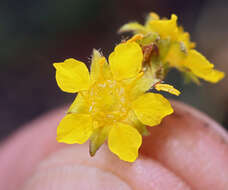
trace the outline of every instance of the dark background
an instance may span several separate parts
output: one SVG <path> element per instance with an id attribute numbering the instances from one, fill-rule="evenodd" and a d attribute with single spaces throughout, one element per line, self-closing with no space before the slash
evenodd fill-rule
<path id="1" fill-rule="evenodd" d="M 222 1 L 206 0 L 193 0 L 189 1 L 177 0 L 65 0 L 0 0 L 0 116 L 0 140 L 13 132 L 23 124 L 35 118 L 45 112 L 72 101 L 75 95 L 65 93 L 59 90 L 55 81 L 55 73 L 52 62 L 60 62 L 71 57 L 88 63 L 93 48 L 101 49 L 106 57 L 111 52 L 113 48 L 124 36 L 116 33 L 120 26 L 129 21 L 138 21 L 143 22 L 147 13 L 154 11 L 162 16 L 169 17 L 171 13 L 177 14 L 179 18 L 178 23 L 183 25 L 185 29 L 191 33 L 192 38 L 197 44 L 197 50 L 203 53 L 215 64 L 217 68 L 226 72 L 228 71 L 228 41 L 227 37 L 228 31 L 227 21 L 228 15 L 228 3 L 226 0 Z M 215 85 L 205 83 L 200 87 L 193 84 L 185 85 L 179 73 L 174 71 L 169 74 L 168 80 L 183 92 L 177 99 L 192 105 L 205 112 L 222 124 L 224 127 L 228 127 L 228 94 L 227 77 L 222 81 Z"/>

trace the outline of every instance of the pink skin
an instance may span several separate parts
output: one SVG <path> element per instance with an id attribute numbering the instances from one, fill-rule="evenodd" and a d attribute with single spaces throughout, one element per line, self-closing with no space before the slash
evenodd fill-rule
<path id="1" fill-rule="evenodd" d="M 88 153 L 88 144 L 80 145 L 66 145 L 57 143 L 55 139 L 57 126 L 64 114 L 64 109 L 55 110 L 30 123 L 18 131 L 4 142 L 0 145 L 0 189 L 9 190 L 47 190 L 51 189 L 58 190 L 85 189 L 94 190 L 98 189 L 107 190 L 134 190 L 138 189 L 143 190 L 183 190 L 187 189 L 202 190 L 224 190 L 228 189 L 228 135 L 218 124 L 200 112 L 190 107 L 178 102 L 173 102 L 175 113 L 165 118 L 160 126 L 150 128 L 151 135 L 144 138 L 142 147 L 140 149 L 140 155 L 136 162 L 132 163 L 127 163 L 120 160 L 108 150 L 106 144 L 98 151 L 95 157 L 91 158 Z"/>

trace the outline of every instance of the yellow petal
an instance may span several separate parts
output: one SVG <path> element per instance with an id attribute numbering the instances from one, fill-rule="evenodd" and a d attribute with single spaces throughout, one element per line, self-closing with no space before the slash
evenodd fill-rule
<path id="1" fill-rule="evenodd" d="M 188 56 L 186 60 L 185 59 L 185 63 L 184 65 L 193 71 L 193 72 L 198 73 L 200 74 L 201 72 L 206 70 L 207 71 L 209 69 L 213 69 L 214 65 L 209 62 L 204 56 L 195 50 L 190 50 L 188 54 Z"/>
<path id="2" fill-rule="evenodd" d="M 151 20 L 148 25 L 148 26 L 152 31 L 156 32 L 163 38 L 167 38 L 176 39 L 178 31 L 177 24 L 176 25 L 177 20 L 177 16 L 173 14 L 172 15 L 170 20 L 166 19 L 158 20 Z"/>
<path id="3" fill-rule="evenodd" d="M 120 33 L 124 32 L 128 32 L 131 31 L 135 33 L 142 33 L 142 34 L 146 33 L 146 28 L 142 25 L 136 22 L 131 22 L 129 23 L 128 23 L 122 26 L 119 30 Z"/>
<path id="4" fill-rule="evenodd" d="M 186 53 L 181 49 L 181 44 L 179 43 L 173 43 L 170 47 L 168 52 L 165 58 L 165 61 L 168 62 L 171 67 L 175 67 L 179 69 L 182 67 L 183 67 L 183 62 L 186 57 Z"/>
<path id="5" fill-rule="evenodd" d="M 141 96 L 132 103 L 132 107 L 136 115 L 141 122 L 146 125 L 153 126 L 158 125 L 164 117 L 174 112 L 168 100 L 161 95 L 160 94 L 152 93 L 147 93 Z"/>
<path id="6" fill-rule="evenodd" d="M 150 12 L 148 16 L 149 18 L 147 19 L 154 20 L 159 20 L 160 18 L 160 17 L 157 13 L 153 12 Z"/>
<path id="7" fill-rule="evenodd" d="M 156 86 L 155 84 L 155 89 L 158 91 L 163 91 L 168 92 L 174 95 L 179 96 L 180 95 L 180 91 L 176 89 L 171 85 L 167 84 L 157 84 Z"/>
<path id="8" fill-rule="evenodd" d="M 179 27 L 178 30 L 178 40 L 179 42 L 183 42 L 187 51 L 190 49 L 195 48 L 196 44 L 195 46 L 195 43 L 190 41 L 190 36 L 188 32 L 185 32 L 183 28 L 181 27 Z"/>
<path id="9" fill-rule="evenodd" d="M 88 70 L 85 64 L 84 63 L 71 58 L 70 58 L 61 63 L 54 63 L 54 66 L 56 70 L 56 80 L 58 85 L 63 91 L 71 93 L 75 93 L 82 90 L 86 90 L 89 88 L 90 84 L 90 79 Z"/>
<path id="10" fill-rule="evenodd" d="M 145 27 L 149 27 L 148 26 L 150 22 L 150 21 L 155 20 L 159 20 L 160 19 L 159 15 L 154 12 L 150 12 L 147 17 L 146 19 L 145 26 Z"/>
<path id="11" fill-rule="evenodd" d="M 135 42 L 131 42 L 127 43 L 122 43 L 116 46 L 114 50 L 110 55 L 109 57 L 109 61 L 112 73 L 115 79 L 118 80 L 127 79 L 136 76 L 139 72 L 141 70 L 143 58 L 143 55 L 141 47 Z"/>
<path id="12" fill-rule="evenodd" d="M 122 160 L 130 162 L 134 162 L 138 156 L 138 150 L 141 145 L 142 141 L 142 138 L 138 131 L 133 127 L 129 125 L 121 123 L 116 123 L 116 125 L 112 127 L 108 137 L 108 145 L 111 151 L 115 154 Z"/>
<path id="13" fill-rule="evenodd" d="M 214 67 L 214 65 L 209 62 L 204 56 L 195 50 L 190 50 L 186 59 L 184 63 L 184 66 L 191 70 L 191 72 L 195 74 L 197 76 L 207 81 L 215 83 L 222 79 L 224 77 L 224 73 L 213 69 Z"/>
<path id="14" fill-rule="evenodd" d="M 210 71 L 205 79 L 206 80 L 212 83 L 216 83 L 223 79 L 225 77 L 225 73 L 214 69 Z"/>
<path id="15" fill-rule="evenodd" d="M 92 130 L 92 120 L 90 116 L 85 114 L 67 114 L 62 120 L 59 125 L 57 129 L 57 138 L 56 138 L 58 142 L 63 142 L 69 144 L 73 144 L 75 143 L 82 144 L 87 141 L 91 134 Z"/>
<path id="16" fill-rule="evenodd" d="M 109 77 L 110 79 L 111 73 L 108 63 L 107 65 L 107 62 L 104 56 L 101 55 L 99 51 L 94 49 L 93 52 L 91 66 L 91 79 L 94 81 L 101 80 Z"/>
<path id="17" fill-rule="evenodd" d="M 149 16 L 155 20 L 159 20 L 160 18 L 160 16 L 158 14 L 154 12 L 150 12 L 149 15 Z"/>
<path id="18" fill-rule="evenodd" d="M 86 99 L 82 94 L 83 93 L 78 93 L 75 99 L 71 105 L 68 111 L 68 113 L 80 113 L 87 114 L 89 111 L 89 105 Z"/>

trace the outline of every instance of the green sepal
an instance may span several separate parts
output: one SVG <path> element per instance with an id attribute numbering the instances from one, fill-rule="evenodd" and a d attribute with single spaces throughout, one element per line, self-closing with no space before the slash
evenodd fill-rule
<path id="1" fill-rule="evenodd" d="M 149 136 L 150 134 L 150 132 L 148 131 L 146 126 L 142 124 L 140 125 L 136 125 L 135 127 L 142 136 Z"/>
<path id="2" fill-rule="evenodd" d="M 106 127 L 99 127 L 93 130 L 93 132 L 91 136 L 90 137 L 90 141 L 89 150 L 90 156 L 94 156 L 95 154 L 101 146 L 103 144 L 104 144 L 108 136 L 109 130 L 110 132 L 110 127 L 104 126 Z"/>
<path id="3" fill-rule="evenodd" d="M 67 114 L 74 113 L 80 113 L 87 114 L 89 111 L 89 106 L 85 98 L 83 97 L 86 96 L 86 93 L 83 92 L 79 92 L 75 98 L 73 102 L 70 106 L 70 107 L 67 112 Z M 84 95 L 82 94 L 84 93 Z"/>
<path id="4" fill-rule="evenodd" d="M 184 80 L 185 84 L 186 82 L 187 84 L 192 82 L 198 85 L 200 85 L 201 84 L 199 78 L 191 72 L 187 71 L 188 72 L 183 72 Z"/>
<path id="5" fill-rule="evenodd" d="M 130 125 L 134 126 L 142 136 L 148 136 L 150 134 L 148 130 L 147 131 L 147 127 L 138 120 L 134 112 L 135 111 L 130 111 L 128 114 L 128 122 L 132 123 Z"/>
<path id="6" fill-rule="evenodd" d="M 128 22 L 130 23 L 125 24 L 120 28 L 118 32 L 120 33 L 127 32 L 133 32 L 135 34 L 139 33 L 144 34 L 148 33 L 147 32 L 146 28 L 142 25 L 137 22 Z"/>
<path id="7" fill-rule="evenodd" d="M 170 49 L 170 47 L 172 44 L 170 40 L 171 39 L 164 39 L 160 40 L 158 44 L 159 54 L 160 60 L 163 60 L 167 55 Z"/>
<path id="8" fill-rule="evenodd" d="M 158 34 L 154 32 L 151 32 L 149 33 L 145 35 L 144 35 L 143 39 L 141 39 L 139 43 L 141 46 L 145 46 L 153 43 L 157 43 L 158 42 L 160 38 Z"/>

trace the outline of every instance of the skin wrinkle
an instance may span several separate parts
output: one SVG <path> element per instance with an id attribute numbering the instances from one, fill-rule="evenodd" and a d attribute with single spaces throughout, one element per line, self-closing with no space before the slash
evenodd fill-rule
<path id="1" fill-rule="evenodd" d="M 154 175 L 150 177 L 153 179 L 146 180 L 150 181 L 154 181 L 151 186 L 153 187 L 154 186 L 158 188 L 152 188 L 154 189 L 159 189 L 157 190 L 163 189 L 167 189 L 167 187 L 164 187 L 164 179 L 166 184 L 170 184 L 170 185 L 169 189 L 182 190 L 186 189 L 190 190 L 190 186 L 184 182 L 181 178 L 174 173 L 168 169 L 163 167 L 160 163 L 150 158 L 151 159 L 148 159 L 144 158 L 143 161 L 154 162 L 156 162 L 154 163 L 160 167 L 155 167 L 155 165 L 152 165 L 153 174 Z M 141 175 L 139 174 L 138 173 L 138 167 L 136 170 L 138 175 Z M 145 171 L 146 170 L 141 170 L 144 171 L 144 176 L 146 176 Z M 171 185 L 171 184 L 175 184 L 176 185 Z M 142 158 L 141 160 L 138 161 L 142 161 Z M 152 189 L 151 188 L 147 188 L 150 189 Z M 157 169 L 157 174 L 156 172 Z M 172 178 L 173 177 L 175 178 Z"/>
<path id="2" fill-rule="evenodd" d="M 111 189 L 114 189 L 113 186 L 117 186 L 118 188 L 122 187 L 121 190 L 134 190 L 134 189 L 130 187 L 130 185 L 123 180 L 122 179 L 106 170 L 100 168 L 83 165 L 80 165 L 75 163 L 73 164 L 66 164 L 62 166 L 56 167 L 50 167 L 45 169 L 38 169 L 35 173 L 28 181 L 25 185 L 23 189 L 24 190 L 30 189 L 36 187 L 35 190 L 38 187 L 42 178 L 45 179 L 49 177 L 48 182 L 42 187 L 47 188 L 47 184 L 52 187 L 58 186 L 59 182 L 59 180 L 66 183 L 67 184 L 60 183 L 60 184 L 62 188 L 63 185 L 65 190 L 70 180 L 68 178 L 79 175 L 81 177 L 85 176 L 84 177 L 89 179 L 90 177 L 95 180 L 94 184 L 92 183 L 96 188 L 97 182 L 100 182 L 100 178 L 105 178 L 103 181 L 106 179 L 106 183 L 108 183 L 112 181 L 108 178 L 110 178 L 115 181 L 115 185 L 113 183 Z M 84 176 L 85 173 L 77 173 L 81 171 L 87 171 L 88 175 Z M 74 187 L 75 182 L 70 181 L 71 185 L 70 186 L 71 188 Z M 102 188 L 104 188 L 103 186 L 104 184 L 103 183 Z M 55 188 L 50 188 L 53 189 L 57 189 Z M 91 176 L 91 172 L 92 172 L 92 176 Z M 91 182 L 90 180 L 89 185 Z M 74 178 L 77 179 L 76 182 L 78 178 Z M 93 175 L 95 174 L 96 176 Z M 55 179 L 57 178 L 58 180 Z M 105 189 L 107 188 L 106 186 Z"/>
<path id="3" fill-rule="evenodd" d="M 186 184 L 187 187 L 188 185 L 189 190 L 194 188 L 192 186 L 192 185 L 186 181 L 183 177 L 177 174 L 176 171 L 175 171 L 166 164 L 158 160 L 156 160 L 160 165 L 167 169 L 176 176 L 178 176 L 179 179 L 185 184 Z"/>
<path id="4" fill-rule="evenodd" d="M 185 180 L 182 176 L 178 175 L 177 175 L 176 171 L 175 171 L 166 164 L 165 163 L 160 161 L 161 160 L 156 159 L 157 162 L 162 166 L 167 169 L 176 176 L 178 176 L 178 177 L 182 182 L 183 180 L 184 185 L 185 183 L 187 187 L 188 186 L 189 189 L 193 189 L 192 185 Z M 144 156 L 150 158 L 151 160 L 151 156 L 145 152 L 146 153 L 143 153 Z M 178 114 L 177 114 L 174 116 L 180 117 L 182 117 Z M 177 142 L 171 142 L 174 143 L 179 143 Z"/>
<path id="5" fill-rule="evenodd" d="M 86 153 L 87 150 L 84 148 L 88 145 L 83 145 L 84 147 L 76 145 L 72 145 L 72 146 L 52 154 L 44 161 L 40 165 L 38 170 L 44 170 L 50 168 L 60 167 L 66 164 L 67 165 L 74 163 L 76 163 L 79 165 L 85 165 L 91 167 L 96 167 L 103 170 L 110 172 L 117 176 L 131 186 L 135 190 L 139 189 L 139 187 L 142 189 L 162 189 L 167 190 L 167 184 L 177 190 L 191 189 L 183 182 L 173 173 L 164 168 L 157 162 L 151 159 L 140 158 L 133 164 L 128 163 L 121 161 L 111 154 L 109 152 L 107 146 L 103 146 L 100 151 L 94 159 L 90 159 Z M 80 156 L 77 152 L 81 152 Z M 164 184 L 164 180 L 166 180 L 166 184 Z M 159 178 L 155 176 L 158 174 Z M 151 170 L 147 169 L 151 167 Z M 144 175 L 144 178 L 140 177 Z M 139 181 L 136 183 L 133 181 Z M 134 179 L 131 177 L 134 176 Z M 141 168 L 141 170 L 137 169 Z"/>
<path id="6" fill-rule="evenodd" d="M 49 156 L 49 157 L 42 161 L 34 173 L 38 172 L 38 173 L 43 170 L 45 171 L 47 169 L 52 169 L 58 167 L 69 165 L 71 164 L 77 166 L 84 166 L 88 167 L 95 168 L 102 170 L 104 172 L 110 173 L 115 176 L 117 177 L 124 182 L 130 186 L 132 190 L 137 190 L 132 187 L 131 186 L 127 180 L 125 179 L 120 175 L 115 172 L 114 172 L 108 168 L 105 168 L 94 165 L 96 164 L 91 164 L 81 161 L 83 162 L 73 163 L 73 164 L 69 162 L 70 163 L 63 163 L 62 165 L 58 163 L 51 164 L 49 163 L 55 161 L 51 159 L 53 158 L 57 158 L 57 163 L 58 161 L 58 154 L 66 150 L 63 149 L 50 155 Z M 75 147 L 72 148 L 75 149 Z"/>

